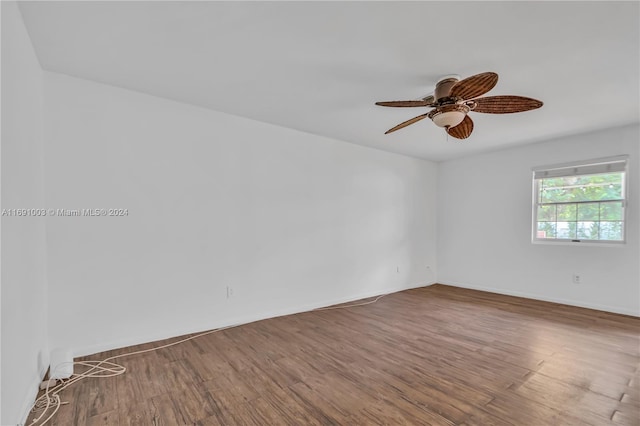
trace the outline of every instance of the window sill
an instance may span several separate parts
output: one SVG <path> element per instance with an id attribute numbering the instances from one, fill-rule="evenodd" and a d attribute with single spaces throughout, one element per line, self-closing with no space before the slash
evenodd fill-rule
<path id="1" fill-rule="evenodd" d="M 574 246 L 597 247 L 616 247 L 621 248 L 626 246 L 626 241 L 605 241 L 583 240 L 550 240 L 532 239 L 532 244 L 541 245 L 555 245 Z"/>

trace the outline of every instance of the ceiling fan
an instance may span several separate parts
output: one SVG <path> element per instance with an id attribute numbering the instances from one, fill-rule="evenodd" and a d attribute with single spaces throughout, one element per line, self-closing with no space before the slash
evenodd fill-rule
<path id="1" fill-rule="evenodd" d="M 500 96 L 479 97 L 492 89 L 498 81 L 498 74 L 491 72 L 485 72 L 461 80 L 457 77 L 445 77 L 436 84 L 435 93 L 418 100 L 376 102 L 376 105 L 391 107 L 434 107 L 431 111 L 401 123 L 385 132 L 386 135 L 428 117 L 438 126 L 444 128 L 447 134 L 458 139 L 464 139 L 470 136 L 474 126 L 472 119 L 467 114 L 472 111 L 483 113 L 501 114 L 521 112 L 539 108 L 543 105 L 541 101 L 527 97 L 506 95 Z"/>

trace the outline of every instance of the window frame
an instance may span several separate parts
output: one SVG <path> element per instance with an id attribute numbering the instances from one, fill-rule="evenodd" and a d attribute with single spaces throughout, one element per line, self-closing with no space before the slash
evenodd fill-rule
<path id="1" fill-rule="evenodd" d="M 627 218 L 629 186 L 629 155 L 619 155 L 616 156 L 584 160 L 558 164 L 532 167 L 532 205 L 531 234 L 531 243 L 538 244 L 574 245 L 613 246 L 619 247 L 627 244 Z M 582 167 L 597 166 L 603 166 L 615 163 L 624 163 L 624 167 L 619 172 L 624 173 L 622 182 L 623 188 L 622 192 L 623 214 L 622 221 L 623 225 L 622 236 L 622 240 L 607 240 L 544 238 L 539 238 L 537 233 L 538 227 L 539 187 L 539 183 L 542 178 L 536 178 L 536 174 L 543 172 L 555 171 L 554 177 L 559 177 L 577 175 L 574 173 L 561 174 L 561 170 L 566 169 L 568 170 Z M 591 175 L 599 173 L 583 173 L 583 175 Z M 554 203 L 554 205 L 566 204 L 568 203 Z"/>

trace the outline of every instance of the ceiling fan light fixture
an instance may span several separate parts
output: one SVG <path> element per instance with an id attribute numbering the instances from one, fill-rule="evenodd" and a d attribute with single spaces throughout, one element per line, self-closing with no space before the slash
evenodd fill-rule
<path id="1" fill-rule="evenodd" d="M 469 108 L 465 105 L 446 105 L 433 111 L 429 116 L 436 125 L 443 128 L 450 128 L 456 126 L 462 122 L 469 111 Z"/>
<path id="2" fill-rule="evenodd" d="M 449 111 L 451 112 L 446 112 L 434 115 L 432 119 L 437 126 L 446 128 L 450 127 L 454 127 L 461 123 L 466 115 L 462 112 L 458 111 Z"/>

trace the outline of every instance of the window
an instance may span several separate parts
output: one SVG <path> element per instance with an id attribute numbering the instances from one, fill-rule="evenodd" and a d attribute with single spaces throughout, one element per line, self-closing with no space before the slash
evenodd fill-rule
<path id="1" fill-rule="evenodd" d="M 533 168 L 533 242 L 592 242 L 623 243 L 625 239 L 625 223 L 627 156 L 620 156 L 577 163 Z"/>

